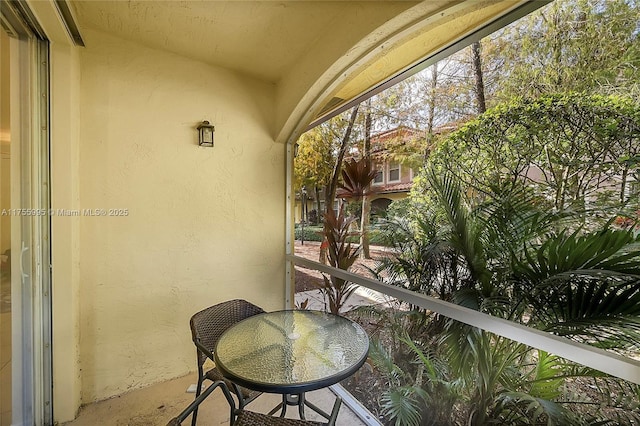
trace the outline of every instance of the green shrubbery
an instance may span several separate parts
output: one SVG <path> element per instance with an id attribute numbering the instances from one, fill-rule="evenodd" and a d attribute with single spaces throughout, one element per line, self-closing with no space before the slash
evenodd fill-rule
<path id="1" fill-rule="evenodd" d="M 304 228 L 299 224 L 296 223 L 294 233 L 295 231 L 295 240 L 302 240 L 303 234 L 304 229 L 304 241 L 315 241 L 319 242 L 322 241 L 322 230 L 323 230 L 322 226 L 313 226 L 305 225 Z"/>
<path id="2" fill-rule="evenodd" d="M 390 215 L 404 218 L 390 221 L 386 228 L 393 231 L 394 255 L 382 260 L 376 278 L 390 284 L 626 356 L 637 353 L 640 343 L 640 238 L 630 224 L 615 222 L 626 211 L 637 212 L 640 159 L 636 150 L 640 139 L 640 106 L 627 99 L 571 94 L 542 97 L 534 101 L 521 100 L 490 110 L 452 134 L 432 152 L 428 162 L 415 181 L 410 201 L 398 204 Z M 395 425 L 634 425 L 640 423 L 640 386 L 513 341 L 414 307 L 399 306 L 397 310 L 367 307 L 359 312 L 388 327 L 377 330 L 384 345 L 373 344 L 372 361 L 389 386 L 380 397 L 380 411 Z"/>
<path id="3" fill-rule="evenodd" d="M 640 343 L 637 331 L 640 308 L 640 239 L 632 231 L 605 226 L 592 230 L 585 229 L 583 212 L 550 212 L 522 187 L 497 188 L 480 199 L 468 194 L 454 176 L 433 172 L 426 175 L 433 202 L 433 209 L 416 212 L 416 221 L 398 219 L 388 224 L 387 230 L 394 230 L 394 255 L 382 260 L 376 278 L 397 286 L 509 320 L 622 354 L 636 353 Z M 596 425 L 633 425 L 640 421 L 640 386 L 615 378 L 556 356 L 415 307 L 399 306 L 395 310 L 370 306 L 357 309 L 363 320 L 386 325 L 375 331 L 370 355 L 377 371 L 389 385 L 380 396 L 380 411 L 395 425 Z M 589 399 L 582 396 L 587 380 L 589 385 Z"/>
<path id="4" fill-rule="evenodd" d="M 312 226 L 304 225 L 304 241 L 310 241 L 321 242 L 323 229 L 322 226 Z M 388 239 L 383 229 L 371 229 L 369 233 L 370 245 L 381 245 L 383 246 L 388 245 Z M 302 239 L 303 231 L 301 224 L 295 224 L 295 239 L 299 241 Z M 359 243 L 359 236 L 351 236 L 347 241 L 355 244 Z"/>

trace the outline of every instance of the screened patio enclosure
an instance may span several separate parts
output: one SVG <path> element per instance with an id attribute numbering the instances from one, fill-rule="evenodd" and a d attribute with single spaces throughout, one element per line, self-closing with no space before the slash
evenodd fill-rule
<path id="1" fill-rule="evenodd" d="M 545 4 L 538 1 L 386 1 L 382 2 L 230 1 L 28 1 L 4 3 L 36 28 L 34 37 L 48 44 L 49 124 L 43 128 L 50 142 L 50 239 L 41 239 L 40 244 L 51 248 L 51 265 L 41 264 L 42 280 L 51 279 L 51 299 L 30 325 L 41 331 L 51 325 L 52 344 L 40 349 L 51 354 L 53 421 L 73 420 L 80 406 L 189 373 L 196 367 L 188 325 L 191 314 L 221 301 L 237 298 L 258 302 L 267 311 L 293 306 L 292 265 L 307 264 L 293 253 L 292 145 L 306 129 Z M 421 300 L 414 302 L 491 331 L 525 339 L 532 345 L 574 353 L 574 347 L 536 333 Z M 600 359 L 584 348 L 576 350 L 578 361 L 638 381 L 638 365 L 630 361 Z M 198 147 L 196 127 L 205 120 L 215 126 L 214 147 Z M 42 377 L 33 377 L 35 395 L 16 385 L 22 378 L 14 375 L 13 400 L 37 401 Z M 359 284 L 376 287 L 380 285 L 356 278 Z M 34 410 L 51 408 L 26 404 Z"/>

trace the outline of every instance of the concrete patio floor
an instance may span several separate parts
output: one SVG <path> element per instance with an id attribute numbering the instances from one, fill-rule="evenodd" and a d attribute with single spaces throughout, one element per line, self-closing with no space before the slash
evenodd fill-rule
<path id="1" fill-rule="evenodd" d="M 186 393 L 187 388 L 198 380 L 196 373 L 123 394 L 106 400 L 83 406 L 77 418 L 73 421 L 64 423 L 65 426 L 163 426 L 191 403 L 194 398 L 194 393 Z M 198 416 L 198 426 L 229 425 L 229 407 L 221 392 L 217 390 L 201 404 Z M 328 388 L 307 393 L 307 399 L 329 413 L 336 397 Z M 280 402 L 281 396 L 273 394 L 263 394 L 250 404 L 247 408 L 253 411 L 267 413 Z M 338 426 L 362 426 L 366 425 L 344 403 L 340 410 L 336 424 Z M 320 416 L 307 409 L 307 418 L 311 420 L 323 420 Z M 297 409 L 290 407 L 287 412 L 287 417 L 298 418 Z M 191 424 L 188 418 L 183 424 Z"/>

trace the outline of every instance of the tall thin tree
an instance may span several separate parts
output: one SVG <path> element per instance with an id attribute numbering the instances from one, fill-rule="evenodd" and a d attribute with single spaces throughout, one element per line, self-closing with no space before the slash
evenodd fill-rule
<path id="1" fill-rule="evenodd" d="M 361 225 L 360 245 L 362 249 L 359 256 L 364 259 L 370 259 L 370 249 L 369 230 L 370 220 L 371 202 L 370 197 L 365 193 L 362 198 Z M 365 132 L 364 143 L 363 158 L 368 164 L 369 169 L 373 169 L 371 157 L 371 128 L 372 124 L 371 103 L 370 98 L 367 102 L 367 109 L 365 117 Z"/>
<path id="2" fill-rule="evenodd" d="M 333 205 L 336 198 L 336 193 L 341 172 L 342 163 L 345 155 L 348 148 L 351 135 L 360 105 L 358 103 L 352 110 L 348 124 L 342 139 L 339 151 L 335 161 L 333 172 L 329 184 L 325 189 L 325 213 L 333 209 Z M 324 244 L 325 240 L 323 237 L 323 243 L 320 248 L 319 262 L 326 263 L 326 244 Z M 324 222 L 324 230 L 323 235 L 326 234 L 326 222 Z"/>
<path id="3" fill-rule="evenodd" d="M 475 80 L 475 85 L 474 89 L 477 105 L 477 111 L 479 115 L 486 111 L 486 105 L 482 66 L 481 53 L 481 46 L 480 41 L 476 41 L 471 45 L 473 71 Z"/>
<path id="4" fill-rule="evenodd" d="M 426 135 L 427 141 L 424 153 L 424 161 L 426 162 L 432 147 L 434 136 L 434 128 L 436 105 L 436 101 L 438 82 L 438 61 L 431 66 L 431 77 L 428 90 L 427 107 L 428 111 Z"/>

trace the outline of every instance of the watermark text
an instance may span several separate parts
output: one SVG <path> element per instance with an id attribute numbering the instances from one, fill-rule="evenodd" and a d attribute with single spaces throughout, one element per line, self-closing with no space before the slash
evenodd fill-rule
<path id="1" fill-rule="evenodd" d="M 129 216 L 129 208 L 94 208 L 72 209 L 43 209 L 17 208 L 15 209 L 2 209 L 0 212 L 0 216 L 48 216 L 71 217 L 124 217 Z"/>

